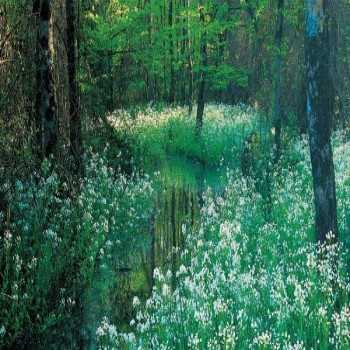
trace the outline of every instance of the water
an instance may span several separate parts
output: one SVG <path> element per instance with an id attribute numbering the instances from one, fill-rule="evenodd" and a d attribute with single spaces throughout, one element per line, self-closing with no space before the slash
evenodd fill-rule
<path id="1" fill-rule="evenodd" d="M 200 209 L 203 203 L 203 192 L 208 186 L 218 193 L 224 187 L 225 177 L 222 171 L 210 169 L 206 169 L 201 165 L 177 158 L 171 158 L 160 169 L 157 179 L 158 187 L 157 196 L 155 202 L 154 213 L 151 219 L 148 242 L 141 254 L 142 269 L 131 273 L 131 290 L 142 299 L 146 299 L 150 295 L 153 285 L 153 270 L 158 267 L 165 271 L 170 270 L 174 277 L 180 262 L 180 255 L 186 239 L 183 232 L 183 226 L 194 227 L 198 222 L 200 215 Z M 174 279 L 173 286 L 174 288 L 176 283 Z"/>
<path id="2" fill-rule="evenodd" d="M 157 191 L 153 212 L 149 224 L 148 235 L 140 245 L 142 248 L 137 253 L 133 252 L 124 258 L 126 262 L 126 268 L 114 270 L 117 274 L 115 285 L 110 284 L 104 289 L 98 286 L 105 286 L 105 281 L 114 279 L 112 269 L 105 271 L 101 270 L 96 278 L 94 289 L 90 295 L 86 310 L 88 317 L 87 323 L 90 334 L 89 338 L 93 339 L 99 321 L 104 314 L 109 314 L 112 322 L 116 324 L 123 330 L 129 330 L 129 322 L 135 316 L 132 305 L 133 296 L 137 296 L 142 300 L 146 300 L 150 295 L 153 285 L 153 272 L 156 266 L 166 271 L 170 270 L 173 276 L 172 287 L 175 288 L 176 284 L 175 274 L 180 262 L 180 255 L 186 239 L 183 232 L 183 226 L 194 227 L 198 223 L 200 215 L 200 209 L 202 205 L 203 192 L 208 186 L 219 192 L 224 186 L 224 177 L 221 171 L 211 169 L 209 170 L 198 164 L 187 161 L 183 159 L 173 158 L 162 165 L 154 179 Z M 91 340 L 89 349 L 96 349 L 95 341 Z M 109 307 L 103 307 L 102 304 Z"/>

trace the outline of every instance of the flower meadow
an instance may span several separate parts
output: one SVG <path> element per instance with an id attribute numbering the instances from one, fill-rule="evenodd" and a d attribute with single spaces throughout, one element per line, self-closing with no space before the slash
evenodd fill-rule
<path id="1" fill-rule="evenodd" d="M 144 303 L 134 297 L 135 318 L 130 322 L 131 332 L 122 332 L 105 317 L 101 323 L 97 333 L 101 349 L 294 349 L 350 349 L 349 258 L 348 244 L 349 222 L 349 167 L 350 143 L 345 143 L 343 135 L 337 134 L 334 139 L 339 222 L 341 241 L 335 244 L 331 232 L 323 245 L 315 243 L 313 223 L 313 199 L 307 141 L 302 140 L 289 146 L 281 163 L 272 173 L 270 204 L 266 210 L 266 199 L 257 189 L 252 178 L 243 178 L 238 170 L 228 170 L 228 184 L 224 192 L 218 196 L 209 189 L 204 194 L 205 204 L 201 211 L 201 219 L 198 225 L 192 228 L 188 225 L 182 226 L 187 238 L 181 257 L 181 264 L 176 273 L 176 289 L 172 288 L 172 272 L 156 268 L 154 272 L 155 283 L 151 297 Z"/>
<path id="2" fill-rule="evenodd" d="M 237 166 L 237 157 L 232 157 L 232 154 L 238 154 L 241 145 L 248 134 L 258 126 L 260 115 L 256 110 L 249 106 L 243 105 L 231 106 L 219 104 L 211 104 L 206 107 L 205 120 L 200 139 L 197 137 L 195 129 L 195 110 L 190 116 L 184 107 L 169 108 L 163 107 L 149 107 L 131 112 L 124 110 L 118 110 L 108 116 L 109 122 L 120 136 L 120 138 L 129 140 L 129 144 L 136 163 L 147 168 L 158 164 L 170 156 L 180 156 L 210 167 L 217 167 L 224 161 L 229 162 L 231 166 Z"/>
<path id="3" fill-rule="evenodd" d="M 44 162 L 41 170 L 25 180 L 17 180 L 13 185 L 5 184 L 10 194 L 8 214 L 0 218 L 0 224 L 4 235 L 0 237 L 0 307 L 7 312 L 0 313 L 0 348 L 21 349 L 24 345 L 34 349 L 54 349 L 97 348 L 103 350 L 220 349 L 350 349 L 349 256 L 350 238 L 350 144 L 344 134 L 336 133 L 333 140 L 338 202 L 339 242 L 334 244 L 333 234 L 329 233 L 327 242 L 322 245 L 315 243 L 313 193 L 308 144 L 306 138 L 284 139 L 284 153 L 278 164 L 273 164 L 272 135 L 268 125 L 261 127 L 262 116 L 252 108 L 244 106 L 208 105 L 200 138 L 196 137 L 194 115 L 189 116 L 184 108 L 148 108 L 135 111 L 117 111 L 107 118 L 116 131 L 115 137 L 127 140 L 119 150 L 110 146 L 100 153 L 90 151 L 85 156 L 85 173 L 79 186 L 58 175 L 48 162 Z M 178 213 L 171 213 L 182 225 L 183 246 L 169 248 L 178 259 L 169 272 L 165 266 L 156 266 L 147 287 L 141 270 L 148 261 L 160 192 L 166 195 L 159 179 L 173 176 L 177 182 L 172 166 L 160 168 L 159 164 L 175 156 L 186 159 L 181 164 L 199 163 L 191 184 L 201 206 L 199 220 L 189 217 L 183 222 Z M 205 166 L 225 170 L 225 188 L 211 188 L 202 184 L 196 189 L 194 184 Z M 132 171 L 124 174 L 122 168 L 114 167 L 126 151 L 133 155 Z M 146 174 L 148 167 L 158 174 L 151 177 Z M 166 173 L 160 174 L 158 169 L 169 169 Z M 167 210 L 162 210 L 165 222 Z"/>
<path id="4" fill-rule="evenodd" d="M 108 168 L 106 159 L 96 154 L 90 154 L 87 158 L 86 174 L 76 195 L 72 197 L 66 194 L 69 184 L 60 179 L 56 173 L 51 170 L 48 163 L 44 164 L 40 174 L 34 174 L 29 180 L 16 182 L 10 203 L 11 222 L 7 224 L 5 234 L 0 241 L 0 263 L 1 267 L 0 308 L 7 311 L 0 314 L 0 348 L 22 349 L 22 344 L 28 344 L 35 349 L 71 349 L 81 347 L 85 348 L 84 341 L 88 331 L 92 327 L 84 312 L 89 306 L 86 300 L 96 288 L 96 281 L 102 270 L 107 266 L 109 270 L 109 278 L 100 283 L 98 296 L 99 309 L 110 312 L 107 298 L 101 298 L 101 292 L 119 289 L 116 274 L 119 267 L 134 262 L 124 252 L 136 252 L 138 247 L 145 244 L 149 216 L 153 195 L 153 190 L 150 180 L 146 177 L 140 178 L 135 174 L 128 177 Z"/>

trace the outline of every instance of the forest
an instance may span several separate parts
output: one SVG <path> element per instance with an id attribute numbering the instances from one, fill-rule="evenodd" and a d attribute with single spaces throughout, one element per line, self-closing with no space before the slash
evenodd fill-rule
<path id="1" fill-rule="evenodd" d="M 235 350 L 350 350 L 350 0 L 0 0 L 0 349 L 19 350 Z"/>

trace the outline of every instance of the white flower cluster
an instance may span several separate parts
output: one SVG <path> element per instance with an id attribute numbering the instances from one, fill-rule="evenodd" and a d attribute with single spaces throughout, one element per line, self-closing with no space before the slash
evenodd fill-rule
<path id="1" fill-rule="evenodd" d="M 71 318 L 72 311 L 77 305 L 77 295 L 88 292 L 86 288 L 95 276 L 97 270 L 101 270 L 105 267 L 109 270 L 123 264 L 125 251 L 135 251 L 143 244 L 147 237 L 153 196 L 153 187 L 148 177 L 141 177 L 136 174 L 127 177 L 108 168 L 106 160 L 101 155 L 89 154 L 85 177 L 82 181 L 78 194 L 74 198 L 64 195 L 67 185 L 63 183 L 55 173 L 34 176 L 26 182 L 17 181 L 11 200 L 11 213 L 13 221 L 0 238 L 1 253 L 0 260 L 5 268 L 1 276 L 0 295 L 0 307 L 7 312 L 1 317 L 0 338 L 0 347 L 10 347 L 15 337 L 29 327 L 26 322 L 35 314 L 38 329 L 51 328 L 47 325 Z M 103 284 L 103 288 L 107 288 L 115 280 L 107 279 L 98 284 Z M 108 327 L 108 333 L 114 337 L 113 327 Z M 99 330 L 100 335 L 104 330 L 103 325 Z"/>
<path id="2" fill-rule="evenodd" d="M 117 110 L 108 116 L 109 123 L 119 132 L 133 140 L 131 144 L 134 155 L 138 161 L 145 162 L 159 161 L 159 158 L 165 158 L 169 153 L 180 154 L 186 157 L 190 155 L 199 157 L 207 163 L 219 167 L 238 158 L 232 155 L 238 154 L 244 140 L 257 125 L 259 118 L 258 112 L 251 107 L 243 105 L 231 106 L 220 104 L 208 104 L 205 109 L 205 115 L 201 138 L 202 142 L 199 148 L 195 135 L 195 114 L 189 116 L 186 108 L 182 107 L 157 109 L 150 106 L 145 109 L 140 109 L 135 115 L 123 110 Z"/>
<path id="3" fill-rule="evenodd" d="M 153 272 L 156 282 L 151 298 L 143 305 L 137 305 L 138 311 L 137 319 L 132 324 L 135 328 L 135 339 L 131 341 L 119 338 L 125 348 L 132 349 L 287 349 L 291 350 L 312 349 L 350 349 L 350 313 L 348 272 L 345 258 L 346 248 L 336 243 L 331 235 L 323 245 L 314 243 L 312 185 L 306 145 L 302 140 L 298 148 L 290 150 L 299 163 L 291 170 L 283 170 L 276 178 L 271 196 L 272 206 L 267 220 L 265 200 L 234 173 L 224 195 L 217 201 L 210 195 L 206 196 L 200 226 L 193 231 L 187 229 L 187 243 L 182 255 L 182 262 L 176 274 L 178 281 L 176 289 L 169 295 L 167 276 L 157 269 Z M 335 150 L 338 188 L 340 194 L 339 209 L 341 230 L 345 229 L 346 210 L 349 206 L 350 191 L 349 186 L 350 164 L 339 154 L 350 153 L 350 145 L 342 145 L 343 151 Z M 347 174 L 339 174 L 338 169 Z"/>

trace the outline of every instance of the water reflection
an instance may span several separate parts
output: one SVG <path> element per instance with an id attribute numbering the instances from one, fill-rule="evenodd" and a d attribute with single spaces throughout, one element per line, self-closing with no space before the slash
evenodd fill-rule
<path id="1" fill-rule="evenodd" d="M 192 227 L 197 224 L 200 213 L 200 209 L 203 204 L 203 193 L 207 186 L 217 189 L 222 188 L 224 178 L 221 171 L 209 170 L 198 164 L 194 164 L 180 159 L 173 159 L 164 164 L 160 171 L 160 180 L 157 199 L 156 200 L 154 214 L 151 221 L 150 236 L 150 246 L 143 251 L 143 265 L 145 276 L 147 276 L 147 290 L 151 292 L 153 284 L 153 272 L 155 267 L 159 267 L 163 270 L 172 272 L 173 280 L 172 287 L 175 288 L 176 284 L 175 275 L 180 263 L 180 256 L 185 240 L 183 226 Z"/>
<path id="2" fill-rule="evenodd" d="M 103 315 L 107 315 L 112 323 L 117 324 L 119 329 L 128 330 L 130 320 L 135 316 L 132 304 L 133 297 L 138 296 L 142 301 L 149 297 L 153 287 L 153 272 L 156 267 L 173 272 L 172 289 L 176 287 L 176 272 L 179 266 L 181 253 L 186 238 L 182 226 L 193 227 L 199 222 L 200 210 L 203 203 L 203 191 L 209 186 L 217 190 L 223 187 L 224 176 L 218 171 L 208 170 L 199 165 L 179 159 L 171 159 L 160 168 L 159 173 L 154 179 L 157 191 L 153 212 L 148 226 L 141 230 L 147 233 L 139 235 L 142 241 L 136 243 L 133 251 L 125 250 L 119 252 L 115 257 L 114 267 L 109 265 L 106 271 L 101 268 L 94 281 L 94 287 L 87 303 L 86 312 L 88 316 L 86 321 L 88 337 L 90 341 L 89 349 L 96 349 L 96 344 L 94 340 L 98 323 Z"/>
<path id="3" fill-rule="evenodd" d="M 188 185 L 180 186 L 172 185 L 166 187 L 163 193 L 160 193 L 157 203 L 157 213 L 154 226 L 154 246 L 151 251 L 153 255 L 154 267 L 160 267 L 163 269 L 171 271 L 174 278 L 179 262 L 179 257 L 185 240 L 183 226 L 188 225 L 194 226 L 197 221 L 200 206 L 197 191 Z M 173 289 L 175 286 L 175 280 L 173 280 Z"/>

